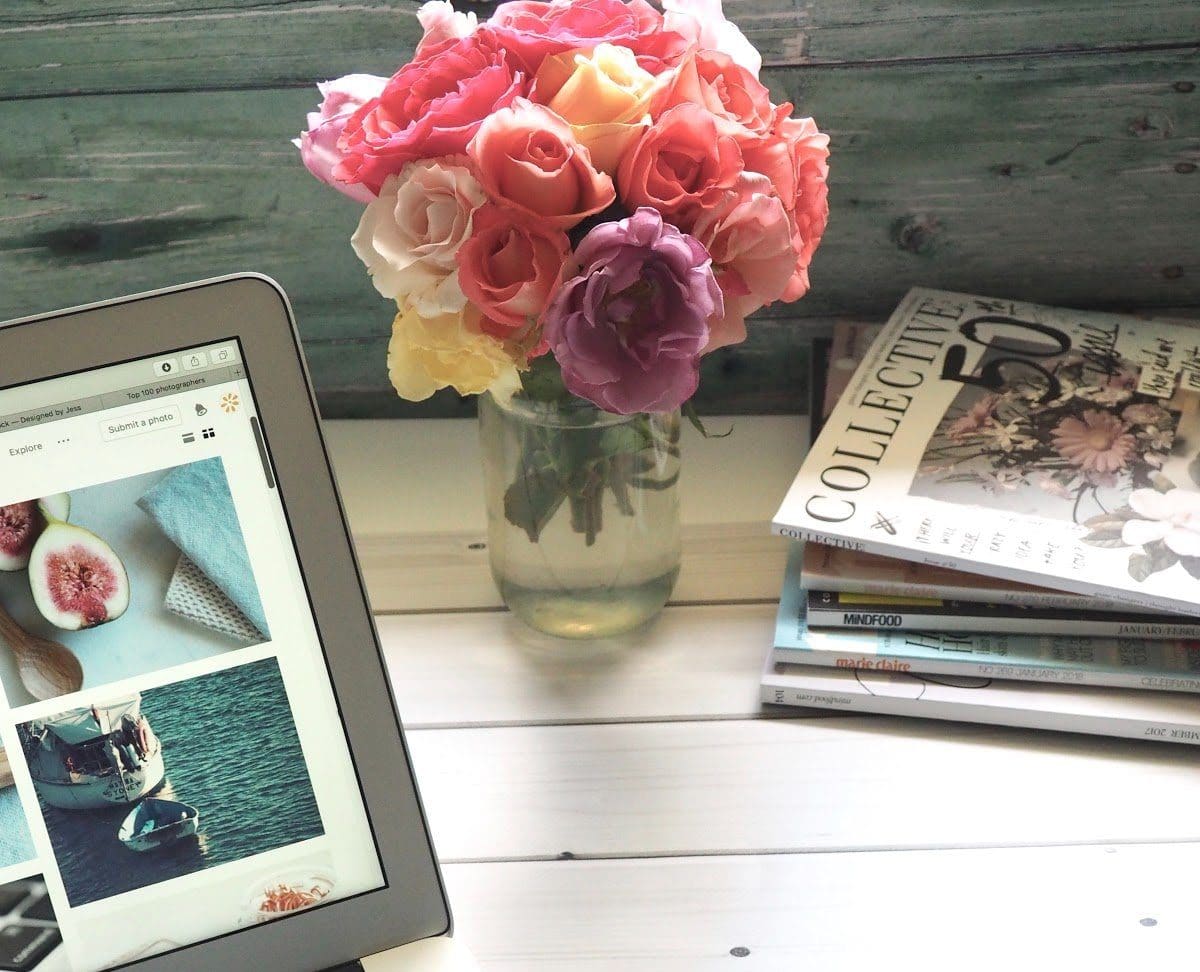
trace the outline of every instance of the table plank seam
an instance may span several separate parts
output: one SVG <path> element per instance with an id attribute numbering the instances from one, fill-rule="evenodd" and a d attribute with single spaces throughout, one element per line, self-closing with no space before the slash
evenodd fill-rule
<path id="1" fill-rule="evenodd" d="M 762 721 L 806 723 L 810 721 L 849 717 L 836 710 L 813 709 L 791 710 L 777 713 L 769 711 L 721 714 L 647 717 L 641 716 L 575 719 L 561 718 L 554 719 L 461 721 L 452 723 L 420 722 L 409 723 L 402 720 L 405 733 L 418 733 L 462 730 L 610 726 L 652 725 L 689 723 L 758 722 Z M 872 714 L 867 714 L 856 718 L 872 718 Z"/>
<path id="2" fill-rule="evenodd" d="M 373 610 L 373 616 L 377 618 L 446 615 L 481 614 L 505 614 L 510 613 L 506 607 L 499 605 L 493 606 L 418 608 L 384 608 Z M 671 600 L 666 603 L 666 608 L 696 607 L 753 606 L 778 605 L 779 597 L 772 597 L 689 599 Z"/>
<path id="3" fill-rule="evenodd" d="M 1145 847 L 1162 845 L 1181 846 L 1200 846 L 1200 835 L 1192 837 L 1132 838 L 1093 839 L 1076 841 L 983 842 L 937 843 L 904 845 L 856 845 L 785 848 L 690 849 L 674 851 L 659 851 L 598 853 L 563 851 L 556 854 L 536 855 L 464 857 L 443 857 L 438 860 L 442 866 L 529 863 L 564 863 L 673 860 L 698 860 L 714 858 L 746 858 L 844 855 L 851 854 L 908 854 L 970 852 L 1003 852 L 1025 849 Z"/>

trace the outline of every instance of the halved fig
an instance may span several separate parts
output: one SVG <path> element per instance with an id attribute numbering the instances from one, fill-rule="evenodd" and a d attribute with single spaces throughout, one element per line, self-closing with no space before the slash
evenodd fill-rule
<path id="1" fill-rule="evenodd" d="M 32 500 L 0 507 L 0 571 L 19 571 L 28 565 L 33 546 L 51 520 L 67 521 L 70 510 L 70 495 L 63 493 L 37 500 Z"/>
<path id="2" fill-rule="evenodd" d="M 124 613 L 129 603 L 129 582 L 127 572 L 120 558 L 106 542 L 86 529 L 59 521 L 51 521 L 33 546 L 29 562 L 29 578 L 35 604 L 45 619 L 60 629 L 73 630 L 93 627 L 116 619 Z"/>

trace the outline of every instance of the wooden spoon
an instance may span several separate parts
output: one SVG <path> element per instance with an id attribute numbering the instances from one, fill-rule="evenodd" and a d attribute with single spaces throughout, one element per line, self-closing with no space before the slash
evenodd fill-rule
<path id="1" fill-rule="evenodd" d="M 36 636 L 26 631 L 0 605 L 0 640 L 7 643 L 17 661 L 19 677 L 26 689 L 36 700 L 42 701 L 81 690 L 83 683 L 83 669 L 78 659 L 66 645 Z"/>
<path id="2" fill-rule="evenodd" d="M 0 791 L 14 785 L 14 780 L 8 758 L 6 752 L 0 748 Z"/>

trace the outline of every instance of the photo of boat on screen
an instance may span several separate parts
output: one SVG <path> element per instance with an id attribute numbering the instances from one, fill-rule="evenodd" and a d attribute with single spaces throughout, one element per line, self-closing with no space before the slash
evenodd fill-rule
<path id="1" fill-rule="evenodd" d="M 324 830 L 277 660 L 269 659 L 103 701 L 22 723 L 18 731 L 69 903 L 75 907 L 321 836 Z"/>

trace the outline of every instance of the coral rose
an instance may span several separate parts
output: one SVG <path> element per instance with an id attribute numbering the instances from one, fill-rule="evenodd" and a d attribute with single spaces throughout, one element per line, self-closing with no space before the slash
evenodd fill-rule
<path id="1" fill-rule="evenodd" d="M 455 11 L 449 0 L 430 0 L 420 7 L 417 13 L 418 20 L 424 30 L 424 34 L 416 49 L 413 60 L 420 60 L 446 41 L 468 36 L 478 28 L 477 15 L 473 12 L 464 13 Z"/>
<path id="2" fill-rule="evenodd" d="M 577 144 L 569 124 L 547 108 L 518 98 L 512 106 L 495 112 L 483 124 L 467 149 L 485 188 L 494 200 L 509 204 L 523 212 L 546 219 L 554 226 L 565 229 L 606 208 L 616 198 L 612 178 L 595 170 L 586 147 Z"/>
<path id="3" fill-rule="evenodd" d="M 537 324 L 558 283 L 562 268 L 570 252 L 570 245 L 565 233 L 548 225 L 545 221 L 490 203 L 474 213 L 472 236 L 458 253 L 460 283 L 466 296 L 483 311 L 485 318 L 481 325 L 484 331 L 502 337 L 517 335 Z"/>
<path id="4" fill-rule="evenodd" d="M 667 76 L 656 93 L 650 109 L 652 118 L 657 119 L 667 110 L 681 103 L 689 102 L 708 109 L 716 118 L 721 129 L 735 138 L 743 147 L 773 133 L 779 121 L 790 114 L 791 104 L 776 106 L 771 103 L 769 91 L 754 75 L 725 54 L 713 51 L 698 51 L 688 57 Z"/>
<path id="5" fill-rule="evenodd" d="M 481 394 L 487 390 L 502 398 L 511 397 L 520 384 L 514 352 L 506 343 L 485 333 L 480 327 L 481 315 L 478 309 L 468 305 L 461 312 L 424 317 L 411 307 L 399 313 L 394 322 L 388 350 L 388 368 L 390 381 L 401 397 L 413 401 L 425 400 L 442 387 L 453 387 L 461 395 Z"/>
<path id="6" fill-rule="evenodd" d="M 388 82 L 386 78 L 362 74 L 346 75 L 334 81 L 317 84 L 323 99 L 318 111 L 307 114 L 308 129 L 292 142 L 300 149 L 303 163 L 316 178 L 358 201 L 366 203 L 375 195 L 364 186 L 346 183 L 334 178 L 333 171 L 343 158 L 338 142 L 349 120 L 362 105 L 378 96 Z"/>
<path id="7" fill-rule="evenodd" d="M 718 204 L 726 191 L 734 187 L 743 169 L 742 154 L 734 138 L 722 132 L 712 114 L 700 106 L 685 102 L 665 112 L 648 130 L 622 161 L 617 175 L 622 201 L 630 210 L 645 206 L 658 210 L 669 222 L 688 232 L 701 212 Z"/>
<path id="8" fill-rule="evenodd" d="M 553 300 L 545 315 L 544 335 L 560 366 L 567 389 L 608 411 L 623 414 L 674 409 L 690 398 L 699 384 L 699 357 L 709 339 L 708 318 L 723 315 L 722 297 L 706 251 L 698 241 L 669 225 L 652 209 L 642 208 L 625 220 L 600 224 L 589 232 L 577 247 L 572 274 Z"/>
<path id="9" fill-rule="evenodd" d="M 427 315 L 460 311 L 466 301 L 458 279 L 457 253 L 472 231 L 472 213 L 487 201 L 485 191 L 465 166 L 444 161 L 410 163 L 399 176 L 388 177 L 379 196 L 366 208 L 351 241 L 354 251 L 367 267 L 375 287 L 383 295 L 414 306 Z"/>
<path id="10" fill-rule="evenodd" d="M 698 49 L 725 53 L 757 79 L 761 68 L 761 55 L 736 25 L 725 18 L 721 0 L 663 0 L 665 29 L 679 33 Z"/>
<path id="11" fill-rule="evenodd" d="M 793 302 L 809 290 L 808 266 L 825 230 L 829 216 L 827 181 L 829 169 L 829 137 L 818 129 L 812 118 L 780 120 L 775 133 L 744 148 L 745 168 L 767 175 L 792 219 L 793 246 L 797 253 L 796 267 L 783 300 Z"/>
<path id="12" fill-rule="evenodd" d="M 532 100 L 544 104 L 571 124 L 576 139 L 587 148 L 597 169 L 614 177 L 621 159 L 649 123 L 647 112 L 656 78 L 640 67 L 631 51 L 605 43 L 599 45 L 591 52 L 568 52 L 547 57 L 538 72 L 531 96 Z"/>
<path id="13" fill-rule="evenodd" d="M 717 206 L 702 212 L 691 232 L 709 252 L 717 280 L 724 296 L 725 315 L 710 322 L 710 339 L 705 349 L 706 354 L 720 347 L 744 341 L 746 336 L 745 317 L 754 311 L 780 298 L 788 286 L 796 265 L 796 253 L 793 248 L 791 223 L 782 202 L 774 193 L 769 180 L 759 174 L 743 173 L 736 188 L 727 192 Z"/>
<path id="14" fill-rule="evenodd" d="M 482 27 L 465 38 L 449 38 L 416 61 L 409 63 L 393 76 L 379 97 L 363 105 L 347 123 L 339 145 L 344 157 L 333 172 L 343 182 L 361 183 L 377 194 L 387 176 L 397 173 L 411 160 L 461 154 L 486 117 L 510 103 L 527 88 L 524 77 L 510 66 L 494 35 Z"/>
<path id="15" fill-rule="evenodd" d="M 664 27 L 662 15 L 644 0 L 556 0 L 549 2 L 530 0 L 513 0 L 499 6 L 487 24 L 495 30 L 516 63 L 531 76 L 536 75 L 546 57 L 567 51 L 592 49 L 603 42 L 631 49 L 643 67 L 655 75 L 675 63 L 689 48 L 688 41 L 681 35 Z"/>

